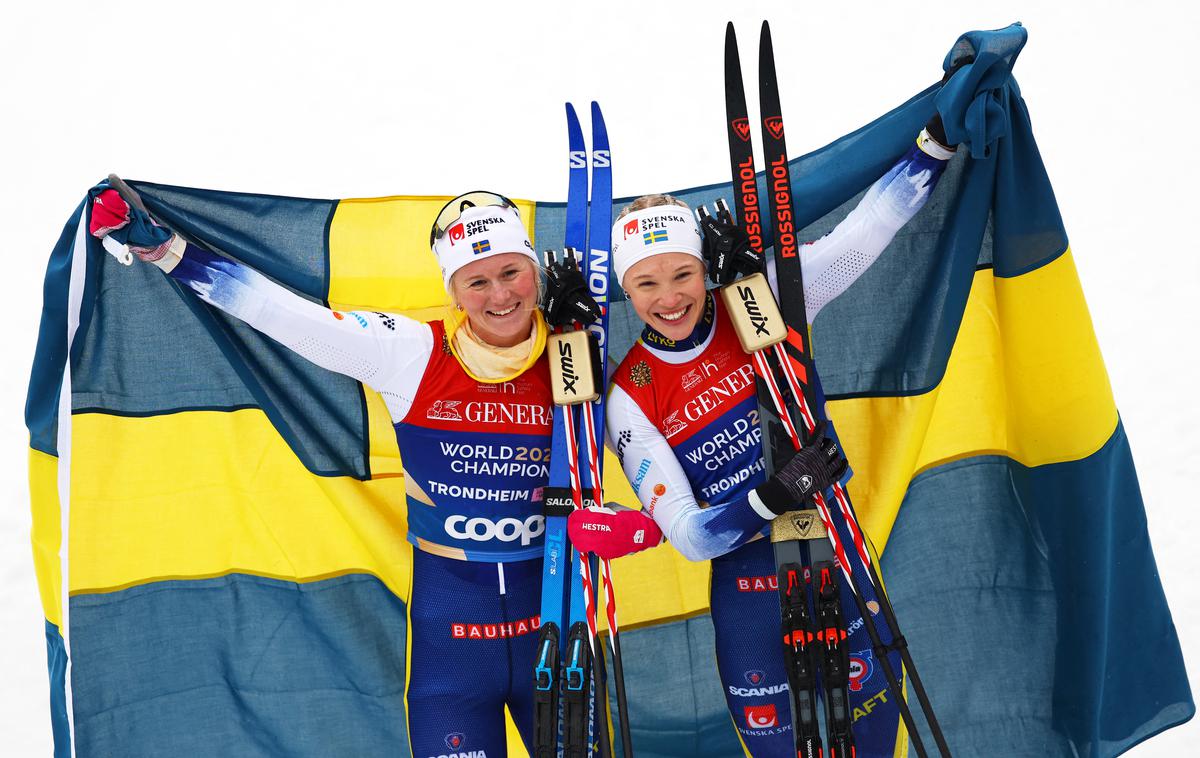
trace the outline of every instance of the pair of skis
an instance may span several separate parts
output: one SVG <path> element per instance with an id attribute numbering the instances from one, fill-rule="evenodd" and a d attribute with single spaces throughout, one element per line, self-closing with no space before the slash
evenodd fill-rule
<path id="1" fill-rule="evenodd" d="M 580 123 L 573 106 L 567 103 L 569 184 L 563 259 L 580 267 L 591 294 L 602 309 L 598 322 L 554 334 L 547 343 L 556 411 L 551 444 L 550 477 L 543 496 L 545 540 L 540 633 L 534 673 L 535 699 L 535 758 L 591 758 L 594 732 L 600 756 L 613 755 L 609 737 L 603 644 L 597 632 L 598 612 L 593 562 L 569 546 L 566 523 L 570 511 L 593 504 L 603 505 L 602 480 L 606 362 L 612 201 L 611 162 L 607 133 L 599 105 L 591 102 L 592 148 L 589 160 Z M 602 559 L 599 564 L 604 591 L 624 756 L 633 757 L 610 561 Z M 588 164 L 591 168 L 591 196 L 588 200 Z M 555 251 L 547 251 L 548 264 L 555 260 Z"/>
<path id="2" fill-rule="evenodd" d="M 830 758 L 854 758 L 855 750 L 849 696 L 849 660 L 846 625 L 841 615 L 839 574 L 845 577 L 917 756 L 928 756 L 888 653 L 898 651 L 942 757 L 951 755 L 874 564 L 843 482 L 814 497 L 815 511 L 797 511 L 778 518 L 771 527 L 778 576 L 785 654 L 791 694 L 796 752 L 799 758 L 820 758 L 824 755 L 817 712 L 818 682 L 824 694 L 826 731 Z M 783 330 L 770 341 L 760 341 L 752 354 L 759 385 L 764 454 L 770 472 L 773 460 L 784 460 L 811 437 L 820 424 L 836 442 L 824 412 L 824 398 L 811 354 L 798 239 L 799 225 L 794 211 L 781 110 L 769 24 L 763 22 L 760 39 L 759 82 L 766 179 L 779 291 L 788 294 L 782 305 Z M 763 226 L 748 115 L 734 26 L 727 24 L 725 46 L 726 111 L 736 215 L 756 251 L 763 250 Z M 868 588 L 876 599 L 893 641 L 885 645 L 862 592 Z M 744 286 L 727 304 L 757 302 L 747 279 L 728 286 Z M 763 332 L 761 314 L 742 313 L 731 306 L 731 316 L 751 324 L 751 331 Z M 847 553 L 847 536 L 865 573 L 867 588 L 861 584 Z M 808 571 L 800 542 L 808 542 Z M 807 595 L 810 581 L 814 592 L 811 612 Z M 765 297 L 772 296 L 764 279 Z M 729 214 L 719 203 L 718 213 Z"/>

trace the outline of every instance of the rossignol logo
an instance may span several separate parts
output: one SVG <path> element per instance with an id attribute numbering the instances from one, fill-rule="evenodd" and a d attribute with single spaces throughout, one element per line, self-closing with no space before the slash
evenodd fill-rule
<path id="1" fill-rule="evenodd" d="M 447 518 L 444 525 L 446 533 L 455 539 L 485 542 L 494 540 L 507 543 L 519 540 L 522 546 L 527 546 L 544 532 L 544 517 L 540 514 L 529 515 L 524 521 L 515 518 L 505 518 L 495 521 L 481 517 L 469 518 L 463 515 L 457 515 Z"/>
<path id="2" fill-rule="evenodd" d="M 468 639 L 489 640 L 510 638 L 524 635 L 537 631 L 540 625 L 540 616 L 534 616 L 529 618 L 513 622 L 492 623 L 482 624 L 452 622 L 450 625 L 451 637 L 457 639 Z"/>
<path id="3" fill-rule="evenodd" d="M 751 247 L 756 250 L 762 250 L 762 237 L 761 216 L 759 210 L 759 199 L 757 193 L 757 179 L 752 156 L 748 156 L 746 160 L 738 164 L 738 191 L 740 192 L 743 211 L 742 226 L 749 238 Z"/>
<path id="4" fill-rule="evenodd" d="M 796 257 L 797 250 L 787 157 L 783 155 L 769 164 L 772 193 L 776 200 L 776 216 L 775 223 L 777 238 L 775 242 L 777 251 L 784 257 Z"/>
<path id="5" fill-rule="evenodd" d="M 570 343 L 564 340 L 558 343 L 559 349 L 559 365 L 563 381 L 562 392 L 569 393 L 572 395 L 578 395 L 576 385 L 579 379 L 579 375 L 575 373 L 573 349 Z"/>
<path id="6" fill-rule="evenodd" d="M 770 331 L 768 327 L 769 322 L 766 316 L 764 315 L 752 288 L 744 285 L 737 285 L 737 292 L 742 302 L 743 307 L 750 322 L 754 327 L 756 335 L 770 336 Z"/>
<path id="7" fill-rule="evenodd" d="M 778 139 L 782 139 L 784 132 L 784 126 L 782 118 L 777 116 L 772 116 L 764 119 L 764 125 L 773 138 Z"/>
<path id="8" fill-rule="evenodd" d="M 740 117 L 733 120 L 730 125 L 733 132 L 744 142 L 749 142 L 750 138 L 750 130 L 748 118 Z"/>

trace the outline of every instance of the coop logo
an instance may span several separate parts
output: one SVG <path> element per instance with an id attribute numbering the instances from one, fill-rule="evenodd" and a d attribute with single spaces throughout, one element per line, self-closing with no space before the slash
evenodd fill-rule
<path id="1" fill-rule="evenodd" d="M 751 729 L 759 729 L 778 726 L 778 717 L 774 703 L 758 706 L 745 706 L 744 711 L 747 727 Z"/>
<path id="2" fill-rule="evenodd" d="M 444 526 L 446 533 L 455 538 L 484 542 L 495 540 L 502 542 L 513 542 L 519 540 L 522 546 L 527 546 L 535 539 L 543 534 L 545 526 L 542 514 L 535 514 L 528 517 L 523 521 L 515 518 L 504 518 L 494 522 L 483 517 L 475 517 L 469 518 L 463 515 L 456 515 L 446 519 Z"/>
<path id="3" fill-rule="evenodd" d="M 764 119 L 764 125 L 770 134 L 776 139 L 782 139 L 784 132 L 784 125 L 781 117 L 773 116 Z"/>

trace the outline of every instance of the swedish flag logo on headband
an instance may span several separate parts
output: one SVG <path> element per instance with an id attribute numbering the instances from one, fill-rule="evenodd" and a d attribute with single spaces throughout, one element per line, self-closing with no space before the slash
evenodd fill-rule
<path id="1" fill-rule="evenodd" d="M 667 239 L 667 230 L 654 230 L 643 233 L 644 244 L 649 245 L 654 243 L 666 241 Z"/>
<path id="2" fill-rule="evenodd" d="M 481 240 L 476 242 L 472 243 L 472 247 L 473 253 L 477 255 L 484 253 L 489 252 L 491 248 L 489 240 Z"/>

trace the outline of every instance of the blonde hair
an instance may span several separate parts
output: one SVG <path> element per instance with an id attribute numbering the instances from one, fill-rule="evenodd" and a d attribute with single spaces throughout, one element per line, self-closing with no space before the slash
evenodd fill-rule
<path id="1" fill-rule="evenodd" d="M 658 206 L 671 205 L 679 206 L 690 210 L 690 206 L 685 202 L 669 194 L 649 194 L 637 198 L 618 213 L 617 220 L 627 215 L 644 209 Z"/>

